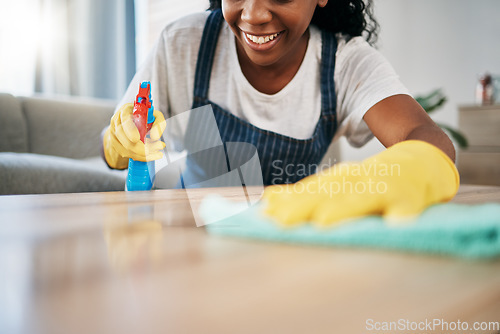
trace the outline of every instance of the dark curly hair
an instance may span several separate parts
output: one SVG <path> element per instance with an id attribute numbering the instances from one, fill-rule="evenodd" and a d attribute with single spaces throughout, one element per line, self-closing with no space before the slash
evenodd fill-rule
<path id="1" fill-rule="evenodd" d="M 325 7 L 317 7 L 312 18 L 311 23 L 322 29 L 330 31 L 334 33 L 341 33 L 353 36 L 364 36 L 367 41 L 371 44 L 375 44 L 378 36 L 379 25 L 374 16 L 373 11 L 373 0 L 330 0 Z M 210 0 L 210 5 L 209 10 L 213 10 L 221 7 L 221 0 Z"/>

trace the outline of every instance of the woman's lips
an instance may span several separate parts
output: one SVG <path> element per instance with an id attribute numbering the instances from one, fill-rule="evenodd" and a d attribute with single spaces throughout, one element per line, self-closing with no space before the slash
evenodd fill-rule
<path id="1" fill-rule="evenodd" d="M 242 31 L 242 34 L 245 41 L 250 48 L 256 51 L 266 51 L 270 49 L 276 45 L 282 37 L 283 31 L 277 33 L 266 35 L 255 35 L 248 33 Z"/>

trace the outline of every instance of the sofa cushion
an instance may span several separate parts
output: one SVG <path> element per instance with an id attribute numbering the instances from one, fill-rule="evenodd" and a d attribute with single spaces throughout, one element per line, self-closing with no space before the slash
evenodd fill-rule
<path id="1" fill-rule="evenodd" d="M 117 191 L 125 190 L 126 171 L 109 170 L 99 157 L 89 160 L 80 160 L 27 153 L 11 153 L 5 152 L 0 154 L 0 195 L 13 194 L 67 193 L 76 192 Z"/>
<path id="2" fill-rule="evenodd" d="M 24 113 L 26 117 L 29 143 L 29 152 L 78 159 L 100 156 L 100 133 L 109 123 L 114 110 L 114 102 L 110 102 L 91 99 L 65 98 L 52 99 L 32 97 L 21 98 Z"/>
<path id="3" fill-rule="evenodd" d="M 0 152 L 28 152 L 28 146 L 27 127 L 21 104 L 17 98 L 9 94 L 0 93 Z"/>

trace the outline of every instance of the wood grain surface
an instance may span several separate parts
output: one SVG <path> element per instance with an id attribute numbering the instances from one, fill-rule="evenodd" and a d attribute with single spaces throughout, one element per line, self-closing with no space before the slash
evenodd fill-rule
<path id="1" fill-rule="evenodd" d="M 455 258 L 366 249 L 298 246 L 211 236 L 196 225 L 193 209 L 206 194 L 215 192 L 236 200 L 257 200 L 263 189 L 247 188 L 246 193 L 234 188 L 192 190 L 169 190 L 129 193 L 125 192 L 13 196 L 0 196 L 0 333 L 346 333 L 495 333 L 499 330 L 445 331 L 440 327 L 429 330 L 377 330 L 370 328 L 370 324 L 396 323 L 421 324 L 427 321 L 465 322 L 471 327 L 475 322 L 498 323 L 500 319 L 500 261 L 468 261 Z M 463 185 L 454 201 L 460 203 L 500 202 L 500 187 L 474 186 Z"/>

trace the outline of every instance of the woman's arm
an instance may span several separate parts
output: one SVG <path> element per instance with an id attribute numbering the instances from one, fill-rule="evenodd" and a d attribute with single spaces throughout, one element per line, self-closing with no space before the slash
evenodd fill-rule
<path id="1" fill-rule="evenodd" d="M 410 95 L 394 95 L 381 101 L 376 104 L 366 112 L 363 119 L 373 133 L 384 146 L 388 147 L 405 140 L 415 139 L 424 141 L 434 145 L 440 149 L 455 162 L 455 149 L 450 139 L 434 122 L 420 105 Z"/>

